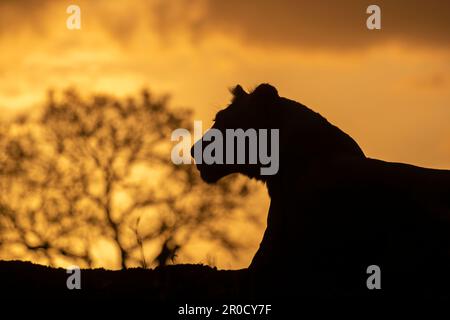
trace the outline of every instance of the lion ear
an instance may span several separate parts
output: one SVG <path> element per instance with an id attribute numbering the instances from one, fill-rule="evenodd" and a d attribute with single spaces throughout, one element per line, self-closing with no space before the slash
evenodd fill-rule
<path id="1" fill-rule="evenodd" d="M 247 95 L 247 91 L 246 93 L 244 89 L 243 89 L 241 85 L 238 84 L 237 86 L 230 90 L 233 95 L 233 100 L 235 100 L 242 97 Z"/>
<path id="2" fill-rule="evenodd" d="M 262 84 L 261 84 L 252 92 L 252 96 L 259 98 L 257 99 L 266 100 L 273 100 L 279 98 L 278 92 L 276 88 L 269 84 L 265 83 L 264 83 Z"/>

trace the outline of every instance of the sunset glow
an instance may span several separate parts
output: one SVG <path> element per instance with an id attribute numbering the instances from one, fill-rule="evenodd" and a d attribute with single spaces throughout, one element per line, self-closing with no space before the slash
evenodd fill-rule
<path id="1" fill-rule="evenodd" d="M 180 0 L 74 1 L 81 9 L 81 30 L 66 29 L 67 7 L 72 1 L 21 1 L 6 0 L 0 2 L 0 115 L 5 119 L 21 113 L 36 111 L 45 100 L 49 89 L 63 90 L 69 87 L 77 88 L 83 94 L 103 92 L 124 97 L 146 88 L 156 95 L 170 94 L 172 106 L 192 108 L 195 119 L 202 120 L 205 128 L 210 125 L 216 112 L 230 102 L 229 88 L 239 83 L 248 91 L 263 82 L 274 84 L 280 95 L 303 103 L 355 138 L 368 157 L 429 167 L 450 169 L 450 4 L 444 1 L 377 1 L 382 9 L 382 30 L 368 31 L 365 24 L 367 3 L 363 1 L 325 1 L 316 5 L 303 1 L 252 1 Z M 241 258 L 230 261 L 220 252 L 212 259 L 220 268 L 242 268 L 248 265 L 262 237 L 264 226 L 243 232 L 248 226 L 237 221 L 236 230 L 250 245 Z M 207 244 L 199 242 L 188 249 L 179 262 L 206 262 L 209 250 Z M 263 224 L 268 210 L 268 197 L 261 185 L 258 195 L 246 205 L 258 214 Z M 99 260 L 98 266 L 117 268 L 108 245 L 100 241 L 96 244 Z"/>

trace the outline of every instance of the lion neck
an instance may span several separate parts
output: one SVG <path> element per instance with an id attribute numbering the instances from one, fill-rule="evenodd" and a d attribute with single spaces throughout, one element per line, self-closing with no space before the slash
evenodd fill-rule
<path id="1" fill-rule="evenodd" d="M 269 195 L 274 195 L 285 183 L 293 178 L 306 174 L 310 167 L 320 162 L 327 162 L 344 158 L 365 158 L 365 155 L 355 140 L 335 126 L 330 123 L 318 113 L 297 102 L 283 98 L 281 98 L 280 109 L 280 113 L 278 118 L 280 134 L 280 148 L 279 171 L 274 175 L 260 178 L 267 184 Z"/>

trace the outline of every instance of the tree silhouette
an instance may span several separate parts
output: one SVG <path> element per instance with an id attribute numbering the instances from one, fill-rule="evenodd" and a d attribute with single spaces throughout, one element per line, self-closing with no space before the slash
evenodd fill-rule
<path id="1" fill-rule="evenodd" d="M 147 267 L 147 261 L 162 265 L 172 261 L 192 239 L 213 240 L 236 256 L 240 244 L 221 223 L 243 213 L 239 209 L 240 200 L 252 191 L 252 187 L 240 177 L 230 177 L 214 187 L 203 183 L 193 165 L 175 165 L 170 161 L 171 131 L 180 127 L 191 129 L 191 112 L 186 109 L 170 109 L 167 97 L 155 98 L 145 89 L 138 98 L 119 99 L 108 95 L 95 95 L 89 98 L 83 97 L 74 90 L 68 90 L 61 94 L 49 93 L 48 101 L 38 115 L 21 116 L 8 123 L 2 123 L 0 129 L 0 186 L 2 190 L 0 201 L 0 249 L 20 257 L 32 255 L 35 259 L 45 259 L 48 264 L 57 264 L 60 259 L 81 265 L 92 266 L 95 248 L 103 242 L 113 246 L 121 268 L 140 264 Z M 250 214 L 246 218 L 256 221 Z M 153 248 L 150 253 L 145 248 Z"/>

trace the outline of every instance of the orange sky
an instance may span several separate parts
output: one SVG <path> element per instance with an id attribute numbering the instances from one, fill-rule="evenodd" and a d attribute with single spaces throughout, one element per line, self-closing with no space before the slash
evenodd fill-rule
<path id="1" fill-rule="evenodd" d="M 365 1 L 321 1 L 312 4 L 306 1 L 227 1 L 205 0 L 141 1 L 137 0 L 117 1 L 75 1 L 81 8 L 82 30 L 68 31 L 66 24 L 68 1 L 3 0 L 1 4 L 0 55 L 0 107 L 7 111 L 27 107 L 42 100 L 48 87 L 77 86 L 84 90 L 103 90 L 120 94 L 133 93 L 145 84 L 158 93 L 171 92 L 174 104 L 195 108 L 198 118 L 209 122 L 216 110 L 229 100 L 227 88 L 239 82 L 249 89 L 261 82 L 270 82 L 278 87 L 280 94 L 305 103 L 355 137 L 369 156 L 442 168 L 450 168 L 450 89 L 450 4 L 441 1 L 377 1 L 382 10 L 382 31 L 370 31 L 365 28 Z"/>
<path id="2" fill-rule="evenodd" d="M 48 87 L 61 88 L 74 85 L 84 91 L 105 91 L 123 95 L 136 92 L 145 85 L 157 93 L 171 93 L 173 105 L 192 107 L 196 112 L 196 118 L 210 122 L 215 112 L 229 102 L 228 88 L 239 83 L 249 90 L 263 81 L 277 86 L 280 94 L 308 105 L 355 138 L 370 157 L 431 167 L 450 168 L 450 3 L 443 1 L 372 1 L 381 7 L 382 31 L 368 31 L 365 25 L 367 1 L 317 1 L 285 0 L 281 1 L 155 0 L 150 1 L 128 0 L 63 1 L 1 0 L 0 6 L 0 107 L 4 116 L 40 104 Z M 66 29 L 67 6 L 74 3 L 81 7 L 81 30 Z"/>

